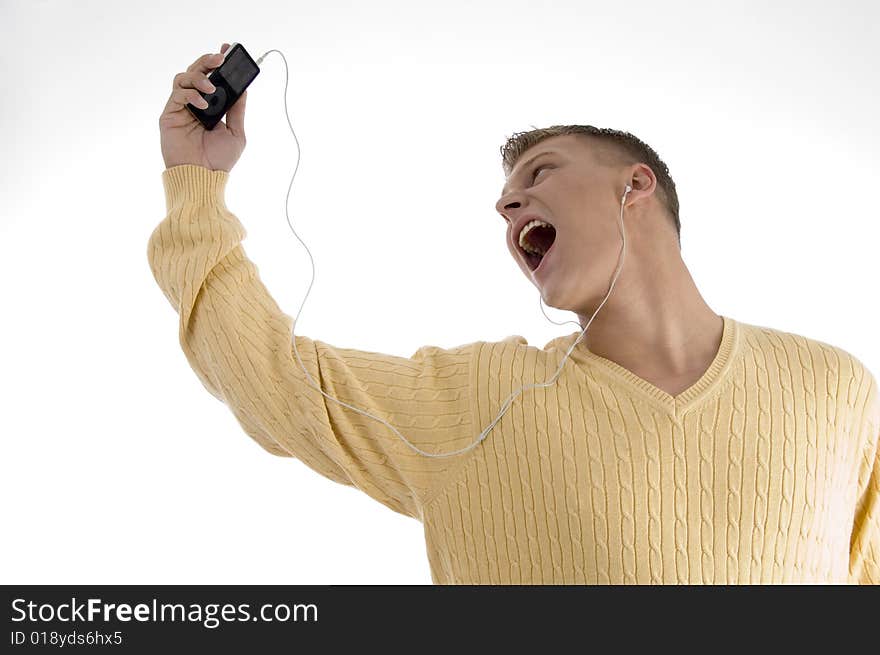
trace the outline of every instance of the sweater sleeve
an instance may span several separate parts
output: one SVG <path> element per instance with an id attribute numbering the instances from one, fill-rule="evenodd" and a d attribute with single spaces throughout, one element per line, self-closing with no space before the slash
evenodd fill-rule
<path id="1" fill-rule="evenodd" d="M 397 512 L 421 520 L 423 503 L 444 483 L 446 473 L 472 451 L 450 457 L 430 458 L 411 450 L 387 425 L 328 399 L 307 380 L 300 362 L 324 393 L 387 421 L 423 452 L 446 453 L 465 447 L 477 437 L 470 401 L 473 344 L 447 349 L 425 345 L 408 358 L 338 347 L 297 334 L 292 342 L 293 319 L 281 311 L 259 278 L 257 267 L 248 258 L 240 242 L 247 236 L 244 227 L 225 205 L 224 192 L 229 173 L 192 165 L 180 165 L 163 171 L 167 214 L 148 239 L 148 261 L 156 281 L 179 316 L 179 342 L 192 369 L 206 389 L 229 407 L 243 430 L 264 449 L 275 455 L 293 457 L 330 480 L 357 488 Z"/>
<path id="2" fill-rule="evenodd" d="M 860 467 L 859 486 L 859 497 L 856 509 L 850 549 L 850 579 L 857 584 L 880 585 L 880 395 L 876 379 L 869 373 L 870 385 L 863 428 L 868 436 L 863 465 Z"/>

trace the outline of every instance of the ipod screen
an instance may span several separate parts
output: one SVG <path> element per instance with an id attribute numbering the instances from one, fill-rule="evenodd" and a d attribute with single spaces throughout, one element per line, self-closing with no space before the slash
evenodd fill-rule
<path id="1" fill-rule="evenodd" d="M 237 95 L 241 95 L 250 83 L 256 76 L 259 72 L 259 70 L 241 45 L 236 45 L 233 52 L 229 55 L 221 66 L 218 71 L 227 82 Z"/>

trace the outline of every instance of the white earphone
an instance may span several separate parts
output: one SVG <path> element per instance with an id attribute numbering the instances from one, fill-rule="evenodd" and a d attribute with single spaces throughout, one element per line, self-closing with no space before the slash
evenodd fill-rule
<path id="1" fill-rule="evenodd" d="M 554 383 L 559 375 L 566 360 L 574 348 L 580 341 L 596 315 L 608 298 L 620 273 L 625 255 L 626 239 L 623 221 L 623 211 L 626 195 L 633 189 L 627 184 L 621 200 L 620 221 L 623 243 L 618 265 L 606 296 L 597 308 L 578 337 L 570 347 L 563 358 L 558 370 L 551 379 L 545 382 L 527 385 L 514 392 L 505 402 L 498 415 L 487 428 L 483 430 L 477 440 L 466 447 L 449 453 L 431 453 L 421 450 L 410 442 L 395 428 L 383 419 L 339 400 L 325 393 L 314 381 L 300 359 L 296 346 L 294 328 L 310 291 L 314 280 L 314 261 L 308 248 L 296 233 L 291 224 L 287 208 L 291 188 L 299 163 L 299 144 L 291 124 L 287 110 L 287 87 L 289 79 L 286 59 L 280 51 L 272 49 L 263 54 L 257 62 L 261 62 L 270 52 L 277 52 L 281 55 L 285 65 L 285 111 L 291 131 L 297 144 L 298 157 L 296 166 L 289 186 L 285 210 L 289 227 L 308 253 L 312 262 L 312 279 L 291 327 L 291 340 L 296 357 L 311 386 L 327 398 L 339 404 L 383 423 L 395 433 L 414 451 L 426 457 L 448 457 L 466 452 L 481 442 L 500 419 L 514 398 L 523 390 L 539 387 L 547 387 Z M 278 445 L 293 456 L 289 449 L 275 440 Z M 559 325 L 563 324 L 550 320 Z"/>

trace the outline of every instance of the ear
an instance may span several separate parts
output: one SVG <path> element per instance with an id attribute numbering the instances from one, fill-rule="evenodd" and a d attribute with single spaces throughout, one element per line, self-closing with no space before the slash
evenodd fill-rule
<path id="1" fill-rule="evenodd" d="M 626 196 L 626 204 L 629 205 L 635 202 L 641 201 L 649 197 L 655 193 L 657 186 L 657 181 L 656 176 L 650 167 L 645 164 L 641 164 L 634 165 L 625 184 L 633 188 Z"/>

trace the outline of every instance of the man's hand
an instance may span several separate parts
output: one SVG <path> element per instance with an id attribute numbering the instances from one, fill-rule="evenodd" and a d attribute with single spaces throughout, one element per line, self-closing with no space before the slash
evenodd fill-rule
<path id="1" fill-rule="evenodd" d="M 222 54 L 229 48 L 229 43 L 223 43 L 220 54 L 205 54 L 190 65 L 185 72 L 178 73 L 173 79 L 172 92 L 159 119 L 161 149 L 166 168 L 184 164 L 194 164 L 214 170 L 230 171 L 239 159 L 246 145 L 244 126 L 247 90 L 227 112 L 225 122 L 221 120 L 212 130 L 206 130 L 185 106 L 188 102 L 199 108 L 207 108 L 207 103 L 198 91 L 213 92 L 213 86 L 206 76 L 223 62 Z"/>

